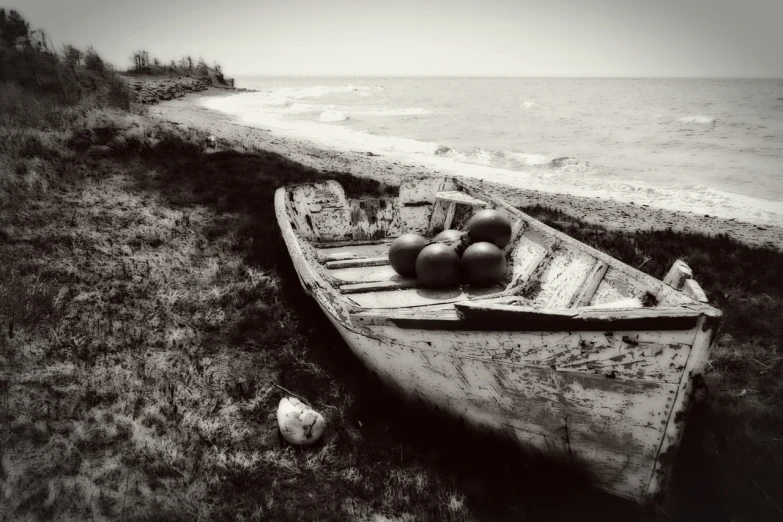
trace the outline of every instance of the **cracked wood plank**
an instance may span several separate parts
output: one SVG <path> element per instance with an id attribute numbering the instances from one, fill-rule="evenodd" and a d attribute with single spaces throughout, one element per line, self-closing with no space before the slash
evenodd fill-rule
<path id="1" fill-rule="evenodd" d="M 382 256 L 344 259 L 340 260 L 328 261 L 325 264 L 328 269 L 335 269 L 359 267 L 367 267 L 387 265 L 389 264 L 388 254 Z"/>
<path id="2" fill-rule="evenodd" d="M 366 325 L 371 336 L 392 338 L 421 350 L 442 352 L 456 356 L 474 358 L 519 366 L 532 366 L 563 371 L 579 371 L 611 378 L 659 382 L 678 383 L 695 335 L 695 329 L 671 332 L 651 332 L 629 331 L 605 332 L 552 332 L 530 333 L 493 332 L 480 338 L 469 332 L 444 330 L 437 333 L 412 330 L 400 331 L 386 323 L 373 325 L 363 321 L 356 321 L 360 325 Z M 437 338 L 439 342 L 431 344 L 433 338 Z"/>
<path id="3" fill-rule="evenodd" d="M 434 204 L 437 192 L 457 190 L 458 186 L 454 181 L 448 178 L 429 177 L 419 179 L 407 180 L 401 183 L 399 191 L 399 198 L 400 202 L 403 206 L 418 205 L 424 203 Z"/>
<path id="4" fill-rule="evenodd" d="M 398 309 L 402 307 L 413 307 L 439 304 L 449 302 L 465 301 L 471 297 L 492 295 L 503 289 L 499 286 L 485 288 L 463 287 L 455 287 L 442 289 L 421 287 L 417 280 L 413 280 L 409 285 L 413 288 L 398 290 L 388 290 L 382 286 L 388 283 L 367 283 L 359 289 L 361 294 L 352 287 L 350 293 L 356 293 L 351 298 L 365 308 L 371 309 L 380 308 Z M 341 290 L 345 293 L 346 287 L 342 285 Z"/>
<path id="5" fill-rule="evenodd" d="M 358 282 L 353 284 L 345 284 L 340 286 L 341 293 L 346 294 L 362 294 L 370 292 L 378 292 L 390 290 L 399 290 L 409 288 L 415 288 L 419 286 L 419 282 L 415 279 L 411 278 L 402 278 L 398 276 L 398 279 L 394 279 Z M 365 299 L 359 298 L 359 302 L 364 303 L 368 303 Z"/>
<path id="6" fill-rule="evenodd" d="M 475 207 L 483 207 L 487 206 L 487 202 L 483 200 L 471 196 L 461 191 L 441 191 L 436 194 L 436 201 L 441 201 L 472 206 Z"/>
<path id="7" fill-rule="evenodd" d="M 369 283 L 378 282 L 401 283 L 407 279 L 398 275 L 390 265 L 379 265 L 352 267 L 335 269 L 330 271 L 330 275 L 340 281 L 341 289 L 345 286 L 345 283 Z M 415 278 L 409 280 L 415 283 Z"/>
<path id="8" fill-rule="evenodd" d="M 608 265 L 600 260 L 597 260 L 592 270 L 586 279 L 583 286 L 575 296 L 571 303 L 570 302 L 572 308 L 587 306 L 592 299 L 598 287 L 605 276 L 608 269 Z"/>
<path id="9" fill-rule="evenodd" d="M 446 210 L 444 219 L 442 229 L 449 229 L 451 226 L 455 215 L 456 209 L 457 204 L 453 202 L 448 205 Z"/>
<path id="10" fill-rule="evenodd" d="M 437 200 L 433 207 L 428 230 L 428 235 L 432 236 L 447 228 L 445 221 L 449 203 Z"/>
<path id="11" fill-rule="evenodd" d="M 515 246 L 508 256 L 511 262 L 507 264 L 507 270 L 511 270 L 511 281 L 508 287 L 515 287 L 523 283 L 527 282 L 536 269 L 544 260 L 548 253 L 548 248 L 528 235 L 522 233 Z"/>
<path id="12" fill-rule="evenodd" d="M 430 204 L 425 206 L 402 206 L 399 211 L 401 220 L 400 233 L 416 233 L 422 235 L 427 235 L 431 216 L 433 208 Z"/>
<path id="13" fill-rule="evenodd" d="M 568 306 L 597 262 L 593 257 L 581 252 L 570 249 L 559 249 L 550 262 L 547 269 L 540 278 L 541 288 L 535 299 L 535 304 L 548 308 L 564 308 Z"/>
<path id="14" fill-rule="evenodd" d="M 401 314 L 391 314 L 386 318 L 400 328 L 430 330 L 447 329 L 478 332 L 497 331 L 552 331 L 565 330 L 608 331 L 622 329 L 641 330 L 645 329 L 668 330 L 688 329 L 693 327 L 700 314 L 698 310 L 679 308 L 603 309 L 546 309 L 510 304 L 484 304 L 479 300 L 454 304 L 458 311 L 457 318 L 422 315 L 409 318 Z"/>
<path id="15" fill-rule="evenodd" d="M 614 267 L 609 267 L 596 290 L 592 299 L 589 303 L 592 306 L 606 304 L 631 298 L 637 299 L 641 302 L 648 298 L 648 294 L 654 295 L 654 289 L 651 287 L 631 277 L 622 271 Z"/>
<path id="16" fill-rule="evenodd" d="M 666 427 L 646 493 L 645 500 L 651 502 L 660 500 L 665 493 L 665 486 L 668 481 L 671 466 L 674 460 L 674 455 L 683 435 L 683 424 L 694 396 L 694 377 L 703 375 L 711 346 L 717 333 L 720 318 L 703 316 L 698 324 L 697 333 L 692 345 L 691 354 L 682 373 L 682 375 Z"/>
<path id="17" fill-rule="evenodd" d="M 474 423 L 508 432 L 509 425 L 520 443 L 551 459 L 561 461 L 573 459 L 580 468 L 593 473 L 598 486 L 627 497 L 638 498 L 644 493 L 677 385 L 657 383 L 634 383 L 574 373 L 560 373 L 547 369 L 504 366 L 495 362 L 454 356 L 450 354 L 412 349 L 406 341 L 383 339 L 361 342 L 360 353 L 370 367 L 376 369 L 383 378 L 408 394 L 439 406 Z M 563 427 L 568 417 L 570 450 L 564 442 Z"/>

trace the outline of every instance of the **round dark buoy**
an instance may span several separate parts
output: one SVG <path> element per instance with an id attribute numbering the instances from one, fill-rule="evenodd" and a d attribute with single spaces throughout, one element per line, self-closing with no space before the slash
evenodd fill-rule
<path id="1" fill-rule="evenodd" d="M 461 240 L 464 233 L 457 230 L 449 229 L 441 232 L 434 237 L 434 241 L 445 241 L 450 243 L 457 242 Z"/>
<path id="2" fill-rule="evenodd" d="M 389 251 L 389 262 L 393 269 L 399 274 L 406 277 L 416 277 L 416 260 L 420 252 L 427 244 L 427 240 L 418 234 L 410 233 L 399 236 L 392 244 Z"/>
<path id="3" fill-rule="evenodd" d="M 485 242 L 480 242 L 470 245 L 464 252 L 461 259 L 461 267 L 465 275 L 470 283 L 481 286 L 489 286 L 503 279 L 505 272 L 505 256 L 502 250 L 493 243 Z"/>
<path id="4" fill-rule="evenodd" d="M 489 242 L 494 244 L 501 249 L 507 245 L 511 237 L 512 228 L 511 223 L 504 213 L 491 209 L 486 209 L 478 212 L 470 219 L 467 226 L 470 239 L 475 243 L 482 242 Z"/>
<path id="5" fill-rule="evenodd" d="M 460 258 L 452 247 L 444 243 L 434 243 L 425 247 L 419 254 L 415 265 L 417 278 L 425 285 L 432 287 L 443 287 L 457 284 L 459 276 L 459 268 Z"/>

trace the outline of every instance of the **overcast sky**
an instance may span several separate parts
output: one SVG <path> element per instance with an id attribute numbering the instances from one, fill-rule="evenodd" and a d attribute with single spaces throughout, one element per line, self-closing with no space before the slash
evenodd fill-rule
<path id="1" fill-rule="evenodd" d="M 783 0 L 331 0 L 134 0 L 0 0 L 0 4 L 19 10 L 35 28 L 47 29 L 55 43 L 65 42 L 81 47 L 92 44 L 104 58 L 121 67 L 130 65 L 129 54 L 140 47 L 167 61 L 187 53 L 220 62 L 228 75 L 486 75 L 519 76 L 743 76 L 783 77 Z"/>

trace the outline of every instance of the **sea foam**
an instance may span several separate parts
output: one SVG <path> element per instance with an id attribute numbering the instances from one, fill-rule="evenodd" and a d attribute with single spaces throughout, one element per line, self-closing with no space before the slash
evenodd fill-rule
<path id="1" fill-rule="evenodd" d="M 743 182 L 735 173 L 750 175 L 771 170 L 777 153 L 764 144 L 780 141 L 777 128 L 759 119 L 739 119 L 723 108 L 711 109 L 712 114 L 702 113 L 699 107 L 671 109 L 669 113 L 649 113 L 649 106 L 631 110 L 622 106 L 608 113 L 577 105 L 574 114 L 553 110 L 535 110 L 543 99 L 551 108 L 559 98 L 544 94 L 535 101 L 515 98 L 507 100 L 530 113 L 516 119 L 506 103 L 502 109 L 484 101 L 479 109 L 466 103 L 464 108 L 444 94 L 426 91 L 428 84 L 389 80 L 385 94 L 376 86 L 344 84 L 289 87 L 204 99 L 204 105 L 236 116 L 247 124 L 269 129 L 274 133 L 318 143 L 325 147 L 348 151 L 367 151 L 406 165 L 429 166 L 438 171 L 504 183 L 515 187 L 583 196 L 605 198 L 675 210 L 686 210 L 761 224 L 783 225 L 783 203 L 776 199 L 775 181 L 761 178 L 771 190 L 745 195 L 718 189 L 723 186 L 744 188 L 758 183 Z M 718 160 L 703 159 L 705 150 L 724 158 L 735 146 L 743 156 L 720 162 L 720 169 L 705 168 Z M 645 129 L 651 120 L 671 128 Z M 615 133 L 623 139 L 611 138 L 618 127 L 629 132 Z M 755 139 L 753 129 L 761 129 L 762 134 Z M 720 124 L 721 135 L 710 131 Z M 628 112 L 637 119 L 623 119 Z M 696 133 L 697 126 L 708 132 Z M 426 137 L 415 139 L 401 136 Z"/>
<path id="2" fill-rule="evenodd" d="M 343 121 L 349 119 L 347 115 L 342 112 L 332 110 L 328 110 L 320 113 L 319 117 L 319 121 L 324 122 L 334 122 Z"/>
<path id="3" fill-rule="evenodd" d="M 339 86 L 328 86 L 324 85 L 303 87 L 289 87 L 279 88 L 275 90 L 278 95 L 295 99 L 323 97 L 332 94 L 357 93 L 369 93 L 375 91 L 380 91 L 384 90 L 384 86 L 366 86 L 362 85 L 358 86 L 350 84 Z"/>
<path id="4" fill-rule="evenodd" d="M 407 116 L 419 116 L 432 114 L 432 111 L 417 107 L 412 108 L 399 109 L 393 108 L 382 109 L 362 110 L 351 110 L 350 113 L 363 116 L 384 117 Z"/>
<path id="5" fill-rule="evenodd" d="M 716 119 L 708 116 L 698 115 L 689 116 L 678 118 L 678 121 L 685 123 L 710 124 L 716 123 Z"/>

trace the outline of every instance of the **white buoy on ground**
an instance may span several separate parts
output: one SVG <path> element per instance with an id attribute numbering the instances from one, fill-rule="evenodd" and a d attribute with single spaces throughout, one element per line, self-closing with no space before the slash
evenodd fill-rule
<path id="1" fill-rule="evenodd" d="M 300 401 L 299 399 L 291 397 L 285 397 L 280 401 L 277 413 L 277 418 L 281 434 L 286 441 L 294 445 L 310 445 L 319 440 L 323 433 L 325 428 L 325 421 L 322 415 Z"/>

